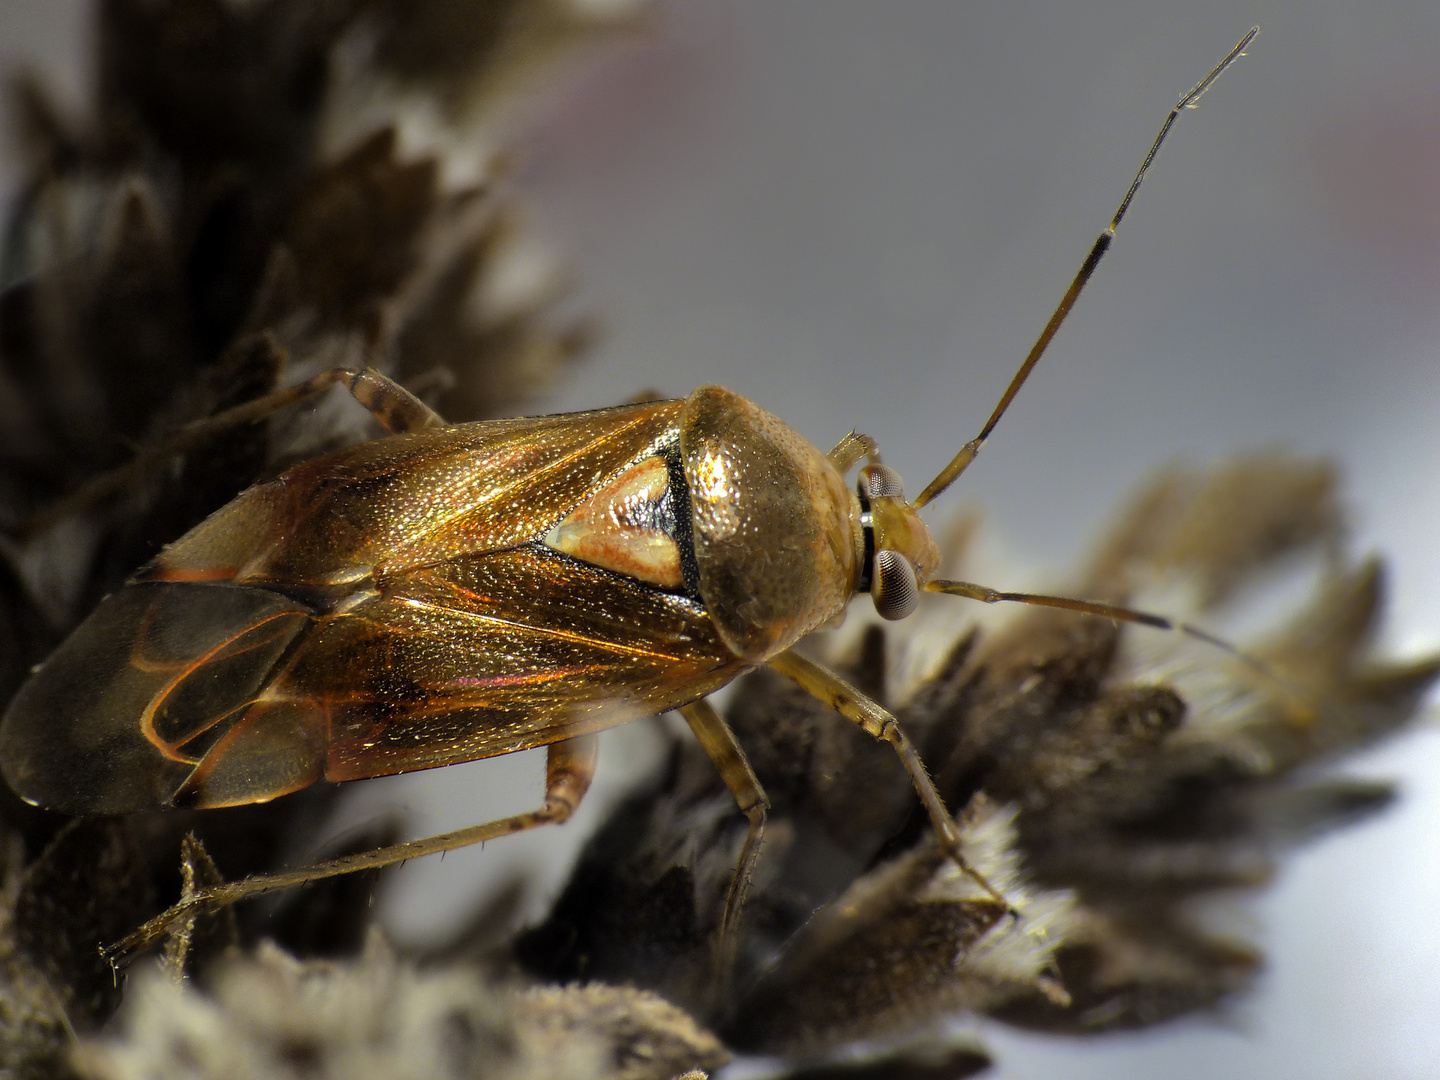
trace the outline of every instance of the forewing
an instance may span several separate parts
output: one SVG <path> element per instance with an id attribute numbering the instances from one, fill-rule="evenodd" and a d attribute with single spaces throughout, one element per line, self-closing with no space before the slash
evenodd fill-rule
<path id="1" fill-rule="evenodd" d="M 197 764 L 229 731 L 258 695 L 279 661 L 309 624 L 310 609 L 275 593 L 233 586 L 155 583 L 132 585 L 107 598 L 24 685 L 0 722 L 0 766 L 12 788 L 30 802 L 72 813 L 119 813 L 172 806 Z M 259 801 L 318 779 L 324 732 L 311 728 L 301 740 L 271 745 L 271 755 L 251 755 L 247 802 Z"/>
<path id="2" fill-rule="evenodd" d="M 533 545 L 446 563 L 386 582 L 382 595 L 351 610 L 322 619 L 288 671 L 272 685 L 268 698 L 320 702 L 330 718 L 326 777 L 343 780 L 438 766 L 540 745 L 674 707 L 724 685 L 742 666 L 718 638 L 708 617 L 696 603 Z"/>
<path id="3" fill-rule="evenodd" d="M 302 464 L 275 480 L 252 488 L 167 549 L 140 577 L 163 580 L 234 580 L 249 584 L 322 589 L 356 583 L 376 572 L 391 573 L 518 545 L 541 535 L 586 497 L 595 485 L 673 437 L 683 402 L 654 402 L 592 412 L 459 425 L 380 439 Z"/>

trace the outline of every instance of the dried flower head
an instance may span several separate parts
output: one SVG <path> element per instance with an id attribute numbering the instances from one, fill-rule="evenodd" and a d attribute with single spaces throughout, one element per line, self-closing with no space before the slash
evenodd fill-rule
<path id="1" fill-rule="evenodd" d="M 130 990 L 126 1037 L 87 1043 L 76 1057 L 81 1074 L 99 1080 L 198 1077 L 232 1080 L 319 1076 L 353 1077 L 481 1077 L 496 1080 L 667 1080 L 693 1065 L 715 1066 L 727 1058 L 719 1043 L 679 1009 L 644 991 L 599 986 L 529 987 L 494 983 L 468 967 L 423 972 L 397 958 L 376 934 L 359 956 L 343 961 L 297 961 L 271 945 L 261 945 L 253 955 L 230 957 L 209 974 L 205 991 L 149 973 Z"/>
<path id="2" fill-rule="evenodd" d="M 948 803 L 968 808 L 961 822 L 973 863 L 1016 907 L 1013 919 L 942 857 L 905 776 L 884 750 L 768 671 L 745 676 L 728 715 L 774 805 L 769 841 L 747 905 L 742 954 L 745 969 L 731 996 L 717 1001 L 701 972 L 744 824 L 701 758 L 682 742 L 663 785 L 634 797 L 597 836 L 547 922 L 520 939 L 519 956 L 545 977 L 587 977 L 653 987 L 711 1019 L 735 1049 L 808 1058 L 847 1044 L 918 1036 L 959 1013 L 988 1014 L 1028 1027 L 1079 1033 L 1149 1025 L 1203 1007 L 1248 984 L 1260 961 L 1256 948 L 1205 925 L 1202 901 L 1225 890 L 1264 883 L 1287 847 L 1387 804 L 1388 786 L 1343 780 L 1297 781 L 1298 769 L 1369 744 L 1407 721 L 1440 669 L 1440 658 L 1393 664 L 1369 655 L 1383 596 L 1377 563 L 1350 564 L 1339 552 L 1340 523 L 1330 470 L 1314 463 L 1263 453 L 1205 470 L 1171 468 L 1142 493 L 1077 580 L 1076 593 L 1111 598 L 1188 593 L 1206 613 L 1305 549 L 1325 559 L 1319 585 L 1285 629 L 1234 657 L 1191 640 L 1053 611 L 1024 612 L 994 632 L 963 632 L 939 661 L 907 687 L 890 690 L 885 657 L 911 647 L 933 653 L 934 627 L 867 628 L 846 673 L 896 711 L 919 744 Z"/>

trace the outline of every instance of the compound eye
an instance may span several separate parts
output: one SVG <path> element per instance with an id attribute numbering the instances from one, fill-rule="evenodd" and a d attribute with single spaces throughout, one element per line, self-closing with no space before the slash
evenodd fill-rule
<path id="1" fill-rule="evenodd" d="M 919 592 L 916 575 L 911 563 L 902 555 L 887 549 L 881 549 L 875 554 L 871 589 L 872 599 L 877 612 L 883 619 L 894 620 L 905 618 L 913 612 L 916 606 Z"/>
<path id="2" fill-rule="evenodd" d="M 857 486 L 861 494 L 870 499 L 880 497 L 903 498 L 903 487 L 898 473 L 884 465 L 870 464 L 861 469 L 857 481 Z"/>

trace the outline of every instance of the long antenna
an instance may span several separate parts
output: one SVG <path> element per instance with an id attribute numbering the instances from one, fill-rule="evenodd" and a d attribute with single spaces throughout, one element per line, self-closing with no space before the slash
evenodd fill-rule
<path id="1" fill-rule="evenodd" d="M 968 442 L 912 503 L 915 508 L 923 507 L 951 485 L 972 462 L 1043 354 L 1113 241 L 1115 233 L 1166 137 L 1183 110 L 1195 107 L 1198 100 L 1227 68 L 1244 53 L 1244 49 L 1260 33 L 1257 25 L 1251 29 L 1215 68 L 1180 100 L 1168 115 L 1108 226 L 1101 232 L 1051 317 L 979 434 Z"/>
<path id="2" fill-rule="evenodd" d="M 1189 623 L 1123 606 L 1053 595 L 1003 591 L 964 581 L 931 578 L 922 587 L 925 591 L 959 596 L 989 604 L 1015 603 L 1076 612 L 1173 632 L 1193 638 L 1230 655 L 1277 688 L 1289 699 L 1297 717 L 1307 722 L 1320 710 L 1268 664 L 1227 641 Z"/>

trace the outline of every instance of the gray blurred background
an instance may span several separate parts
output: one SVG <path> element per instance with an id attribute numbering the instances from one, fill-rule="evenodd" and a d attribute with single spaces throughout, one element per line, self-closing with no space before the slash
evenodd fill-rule
<path id="1" fill-rule="evenodd" d="M 1273 444 L 1341 461 L 1359 550 L 1383 551 L 1391 568 L 1392 610 L 1384 645 L 1402 654 L 1440 647 L 1440 11 L 1434 0 L 1300 0 L 965 4 L 949 0 L 667 0 L 648 32 L 583 67 L 570 94 L 535 109 L 519 176 L 535 197 L 538 227 L 574 264 L 581 307 L 602 316 L 605 344 L 544 407 L 608 405 L 649 387 L 679 396 L 700 382 L 719 382 L 765 405 L 824 448 L 853 426 L 872 434 L 915 492 L 980 425 L 1121 195 L 1167 108 L 1256 21 L 1264 30 L 1243 61 L 1178 126 L 1090 291 L 975 467 L 930 516 L 979 505 L 1010 587 L 1039 587 L 1077 561 L 1126 492 L 1158 464 Z M 1006 1077 L 1432 1077 L 1440 1073 L 1440 741 L 1433 725 L 1345 767 L 1349 773 L 1400 779 L 1403 799 L 1391 813 L 1303 850 L 1270 890 L 1226 908 L 1227 927 L 1258 940 L 1270 960 L 1257 992 L 1216 1016 L 1081 1044 L 986 1030 Z M 563 860 L 626 779 L 656 762 L 645 728 L 634 724 L 606 738 L 596 792 L 572 826 L 411 865 L 382 901 L 395 934 L 420 941 L 504 875 L 541 868 L 525 910 L 535 914 L 564 875 Z M 356 786 L 354 814 L 404 809 L 416 835 L 530 807 L 539 799 L 543 758 L 532 754 Z M 80 0 L 0 0 L 0 59 L 30 63 L 73 102 L 83 95 L 88 5 Z"/>

